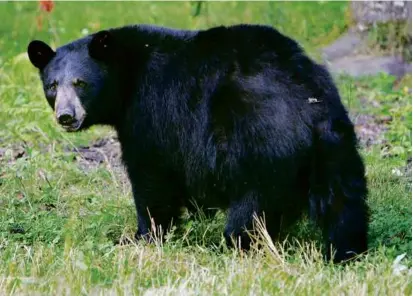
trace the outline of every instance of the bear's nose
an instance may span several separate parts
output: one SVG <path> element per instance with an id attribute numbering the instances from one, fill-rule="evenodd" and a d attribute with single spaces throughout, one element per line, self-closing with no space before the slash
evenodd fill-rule
<path id="1" fill-rule="evenodd" d="M 63 125 L 67 125 L 72 124 L 75 120 L 73 112 L 72 112 L 69 110 L 65 110 L 61 112 L 60 112 L 57 117 L 59 123 Z"/>

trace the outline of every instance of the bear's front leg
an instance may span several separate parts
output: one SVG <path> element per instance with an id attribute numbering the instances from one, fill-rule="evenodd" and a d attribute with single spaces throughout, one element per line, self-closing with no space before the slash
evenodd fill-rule
<path id="1" fill-rule="evenodd" d="M 251 240 L 247 232 L 252 230 L 253 222 L 253 214 L 259 214 L 259 209 L 258 198 L 256 193 L 251 192 L 244 195 L 241 199 L 237 200 L 233 200 L 230 205 L 227 219 L 227 223 L 224 232 L 224 236 L 228 247 L 234 246 L 234 241 L 237 247 L 241 247 L 241 249 L 248 250 L 250 247 Z"/>
<path id="2" fill-rule="evenodd" d="M 155 198 L 151 195 L 145 195 L 145 197 L 134 195 L 135 203 L 136 207 L 138 224 L 138 228 L 135 235 L 135 239 L 139 240 L 143 239 L 149 242 L 152 242 L 154 238 L 163 238 L 158 236 L 161 234 L 165 235 L 168 230 L 172 225 L 172 223 L 178 219 L 179 215 L 179 208 L 171 205 L 166 204 L 162 204 L 162 200 L 157 203 L 154 202 Z"/>
<path id="3" fill-rule="evenodd" d="M 152 241 L 154 235 L 159 238 L 159 231 L 162 230 L 162 236 L 165 235 L 169 228 L 179 219 L 185 198 L 185 192 L 182 186 L 178 186 L 179 181 L 170 176 L 160 175 L 159 172 L 155 175 L 149 175 L 147 170 L 144 174 L 140 175 L 140 178 L 131 178 L 134 199 L 137 213 L 138 223 L 138 229 L 135 236 L 136 239 L 144 239 L 148 241 Z"/>

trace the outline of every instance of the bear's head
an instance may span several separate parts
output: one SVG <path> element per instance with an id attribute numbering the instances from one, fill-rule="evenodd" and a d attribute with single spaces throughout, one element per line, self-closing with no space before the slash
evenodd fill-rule
<path id="1" fill-rule="evenodd" d="M 113 56 L 113 39 L 109 31 L 102 31 L 62 46 L 55 51 L 43 41 L 35 40 L 29 43 L 27 51 L 30 61 L 39 71 L 46 99 L 54 111 L 56 119 L 65 130 L 71 132 L 84 129 L 94 124 L 112 124 L 115 119 L 117 107 L 116 98 L 118 91 L 119 79 L 116 75 L 116 67 Z"/>

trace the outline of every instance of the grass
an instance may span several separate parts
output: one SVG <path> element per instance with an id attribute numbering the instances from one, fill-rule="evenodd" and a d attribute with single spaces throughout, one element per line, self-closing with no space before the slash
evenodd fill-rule
<path id="1" fill-rule="evenodd" d="M 149 245 L 141 243 L 122 246 L 115 243 L 121 238 L 132 238 L 136 225 L 136 218 L 129 185 L 106 164 L 84 171 L 73 158 L 76 153 L 67 151 L 67 147 L 85 145 L 112 132 L 108 127 L 97 127 L 81 134 L 65 134 L 55 123 L 43 95 L 37 74 L 23 54 L 30 39 L 37 38 L 59 45 L 81 36 L 85 28 L 90 32 L 102 28 L 131 23 L 153 23 L 183 28 L 200 28 L 224 23 L 251 22 L 271 24 L 295 38 L 316 58 L 319 47 L 335 38 L 345 30 L 344 15 L 347 3 L 341 2 L 269 2 L 251 3 L 241 2 L 221 3 L 215 2 L 202 6 L 198 17 L 195 4 L 186 2 L 172 3 L 102 3 L 58 2 L 49 20 L 44 22 L 42 31 L 36 30 L 37 3 L 9 2 L 0 4 L 0 53 L 0 169 L 0 294 L 100 295 L 106 294 L 167 295 L 278 295 L 412 295 L 411 270 L 411 188 L 409 179 L 394 173 L 395 168 L 401 170 L 411 152 L 411 93 L 411 76 L 396 84 L 394 78 L 383 75 L 356 80 L 345 77 L 337 79 L 344 102 L 353 114 L 380 117 L 392 115 L 392 119 L 387 123 L 386 144 L 362 148 L 362 153 L 366 163 L 370 191 L 369 202 L 372 212 L 369 237 L 371 252 L 359 262 L 344 267 L 322 262 L 319 243 L 311 225 L 305 220 L 297 225 L 288 242 L 273 245 L 265 239 L 265 231 L 257 240 L 265 246 L 248 253 L 226 249 L 221 234 L 225 220 L 222 213 L 213 219 L 207 219 L 200 214 L 187 218 L 182 228 L 174 230 L 166 242 Z M 21 157 L 15 154 L 18 146 L 25 151 Z M 406 254 L 397 264 L 396 257 Z"/>

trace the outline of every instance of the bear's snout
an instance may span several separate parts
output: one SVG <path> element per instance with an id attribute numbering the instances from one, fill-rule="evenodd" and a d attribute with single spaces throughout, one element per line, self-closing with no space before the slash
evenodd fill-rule
<path id="1" fill-rule="evenodd" d="M 80 99 L 72 89 L 68 88 L 63 88 L 58 90 L 55 104 L 55 110 L 56 118 L 59 124 L 63 126 L 67 131 L 74 131 L 78 130 L 81 126 L 83 122 L 86 115 L 86 112 L 82 104 Z"/>
<path id="2" fill-rule="evenodd" d="M 69 109 L 64 109 L 66 110 L 63 110 L 57 114 L 57 119 L 60 125 L 69 125 L 75 122 L 76 121 L 74 112 L 73 111 Z"/>

